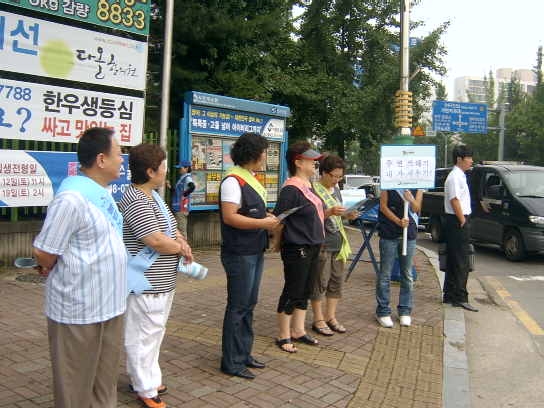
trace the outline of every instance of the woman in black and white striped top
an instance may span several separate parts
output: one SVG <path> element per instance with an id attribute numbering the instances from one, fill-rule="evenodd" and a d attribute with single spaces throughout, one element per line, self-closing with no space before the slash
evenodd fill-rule
<path id="1" fill-rule="evenodd" d="M 132 148 L 129 157 L 129 164 L 133 183 L 125 193 L 119 205 L 124 221 L 123 231 L 125 244 L 131 256 L 137 255 L 140 250 L 147 246 L 158 252 L 159 256 L 145 272 L 145 276 L 153 288 L 141 294 L 129 294 L 125 319 L 125 346 L 127 354 L 127 370 L 133 390 L 138 393 L 138 397 L 146 407 L 157 408 L 167 407 L 158 394 L 165 392 L 158 357 L 175 291 L 178 257 L 183 256 L 190 262 L 192 258 L 191 248 L 178 230 L 174 216 L 158 195 L 153 195 L 153 191 L 165 183 L 166 168 L 165 153 L 158 145 L 142 144 Z"/>
<path id="2" fill-rule="evenodd" d="M 156 232 L 160 232 L 166 235 L 168 230 L 168 223 L 163 215 L 157 202 L 151 197 L 147 196 L 144 191 L 132 184 L 127 189 L 119 205 L 124 220 L 123 229 L 123 239 L 126 247 L 130 255 L 134 256 L 147 245 L 142 239 Z M 144 274 L 153 287 L 153 289 L 144 292 L 145 294 L 170 292 L 175 289 L 176 282 L 177 264 L 180 258 L 176 252 L 171 254 L 162 254 L 151 266 Z M 175 233 L 177 226 L 175 218 L 168 208 L 168 217 Z"/>

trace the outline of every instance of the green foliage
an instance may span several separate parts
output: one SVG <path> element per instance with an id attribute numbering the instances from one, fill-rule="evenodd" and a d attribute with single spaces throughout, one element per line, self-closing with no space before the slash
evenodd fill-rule
<path id="1" fill-rule="evenodd" d="M 536 89 L 533 95 L 525 95 L 522 90 L 518 79 L 513 78 L 510 87 L 508 97 L 510 112 L 507 116 L 506 121 L 507 125 L 505 154 L 507 158 L 526 162 L 532 164 L 544 166 L 544 101 L 543 64 L 543 49 L 541 45 L 538 49 L 535 70 L 537 81 Z"/>
<path id="2" fill-rule="evenodd" d="M 358 167 L 373 173 L 377 170 L 369 158 L 376 155 L 379 144 L 390 140 L 394 134 L 392 104 L 394 92 L 399 88 L 399 55 L 392 46 L 399 43 L 399 0 L 315 0 L 311 1 L 281 0 L 176 0 L 175 6 L 172 81 L 171 125 L 175 127 L 181 115 L 183 92 L 195 90 L 286 105 L 293 111 L 288 123 L 290 140 L 307 139 L 315 141 L 322 150 L 332 150 L 343 156 L 351 141 L 355 141 L 363 153 L 358 158 Z M 415 105 L 415 121 L 423 113 L 423 101 L 429 98 L 436 83 L 432 75 L 445 73 L 443 58 L 446 52 L 439 41 L 447 27 L 447 23 L 434 30 L 416 46 L 411 48 L 411 72 L 419 72 L 411 82 Z M 160 100 L 161 41 L 162 35 L 162 0 L 154 4 L 155 16 L 151 38 L 150 73 L 147 105 L 152 107 L 147 117 L 146 128 L 156 130 Z M 295 4 L 302 13 L 296 19 L 292 12 Z M 412 22 L 413 27 L 422 22 Z"/>
<path id="3" fill-rule="evenodd" d="M 507 103 L 507 108 L 504 157 L 508 160 L 521 161 L 536 165 L 544 165 L 544 84 L 542 80 L 542 70 L 543 54 L 542 47 L 538 48 L 535 70 L 537 81 L 536 89 L 533 95 L 526 95 L 522 89 L 519 79 L 512 77 L 511 82 L 505 87 L 505 91 L 499 94 L 499 101 Z M 476 159 L 492 160 L 497 158 L 498 141 L 497 132 L 491 130 L 488 135 L 465 135 L 462 140 L 474 147 Z M 490 126 L 497 126 L 496 113 L 490 119 Z"/>
<path id="4" fill-rule="evenodd" d="M 440 82 L 436 84 L 435 92 L 436 100 L 447 100 L 448 97 L 446 87 L 442 82 Z"/>

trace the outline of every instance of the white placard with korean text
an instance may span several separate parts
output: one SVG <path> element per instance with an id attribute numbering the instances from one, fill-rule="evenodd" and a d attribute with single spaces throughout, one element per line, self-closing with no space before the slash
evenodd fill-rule
<path id="1" fill-rule="evenodd" d="M 10 13 L 0 11 L 0 66 L 2 70 L 109 86 L 145 91 L 147 63 L 147 43 L 110 35 Z"/>
<path id="2" fill-rule="evenodd" d="M 434 188 L 435 180 L 436 152 L 436 145 L 381 145 L 380 170 L 380 186 L 382 190 L 403 189 L 427 189 Z"/>
<path id="3" fill-rule="evenodd" d="M 144 116 L 144 99 L 127 96 L 18 81 L 0 78 L 0 138 L 10 139 L 33 140 L 76 143 L 84 130 L 91 127 L 108 127 L 114 129 L 115 134 L 121 145 L 130 146 L 141 143 L 142 139 Z"/>

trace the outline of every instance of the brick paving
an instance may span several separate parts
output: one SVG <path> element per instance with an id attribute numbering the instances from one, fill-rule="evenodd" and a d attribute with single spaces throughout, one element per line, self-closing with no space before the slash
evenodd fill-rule
<path id="1" fill-rule="evenodd" d="M 282 285 L 282 266 L 278 254 L 267 254 L 259 302 L 255 312 L 255 334 L 254 356 L 268 364 L 265 370 L 254 370 L 258 378 L 250 381 L 224 375 L 218 371 L 221 347 L 221 329 L 226 297 L 226 282 L 217 250 L 196 250 L 197 260 L 209 267 L 209 276 L 204 282 L 180 278 L 161 354 L 161 368 L 170 392 L 163 397 L 169 407 L 305 407 L 435 408 L 442 407 L 442 379 L 443 325 L 439 285 L 432 266 L 422 252 L 418 252 L 415 258 L 419 278 L 415 285 L 413 327 L 400 328 L 397 321 L 394 329 L 380 329 L 375 321 L 374 274 L 370 263 L 360 262 L 345 285 L 343 298 L 338 309 L 338 318 L 349 332 L 328 337 L 319 336 L 320 347 L 298 345 L 299 353 L 289 354 L 281 351 L 273 344 L 276 333 L 276 305 Z M 49 356 L 45 321 L 42 310 L 43 284 L 15 280 L 19 271 L 5 270 L 0 277 L 0 407 L 53 407 Z M 137 407 L 141 406 L 127 390 L 128 380 L 122 367 L 119 382 L 119 407 Z M 349 231 L 350 239 L 355 250 L 362 243 L 359 231 Z M 398 299 L 398 285 L 392 285 L 392 308 Z M 309 311 L 307 323 L 309 329 L 312 315 Z"/>

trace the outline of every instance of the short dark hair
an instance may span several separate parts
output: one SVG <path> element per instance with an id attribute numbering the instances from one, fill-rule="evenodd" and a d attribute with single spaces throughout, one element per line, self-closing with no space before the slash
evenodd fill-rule
<path id="1" fill-rule="evenodd" d="M 457 158 L 459 158 L 463 159 L 466 157 L 472 157 L 473 155 L 473 150 L 469 147 L 466 145 L 458 145 L 456 146 L 455 146 L 452 152 L 453 162 L 454 166 L 457 162 Z"/>
<path id="2" fill-rule="evenodd" d="M 246 132 L 241 135 L 234 143 L 231 148 L 231 153 L 230 151 L 231 158 L 235 165 L 241 166 L 254 161 L 258 160 L 269 144 L 266 138 L 256 133 Z"/>
<path id="3" fill-rule="evenodd" d="M 289 146 L 286 152 L 286 158 L 289 174 L 293 177 L 296 173 L 296 167 L 295 162 L 297 155 L 299 155 L 310 149 L 311 147 L 310 143 L 306 141 L 299 141 Z"/>
<path id="4" fill-rule="evenodd" d="M 324 173 L 329 173 L 336 169 L 340 169 L 345 170 L 345 164 L 344 160 L 340 157 L 332 154 L 325 155 L 320 161 L 319 172 L 320 176 Z"/>
<path id="5" fill-rule="evenodd" d="M 129 166 L 131 173 L 131 181 L 136 184 L 143 184 L 150 180 L 146 170 L 150 169 L 157 171 L 159 167 L 166 157 L 166 153 L 159 145 L 146 143 L 143 143 L 131 148 L 129 155 Z"/>
<path id="6" fill-rule="evenodd" d="M 95 162 L 97 155 L 102 154 L 108 155 L 111 153 L 112 143 L 112 137 L 114 133 L 113 129 L 107 128 L 94 127 L 85 130 L 79 140 L 77 148 L 77 154 L 78 160 L 82 168 L 92 168 Z"/>

